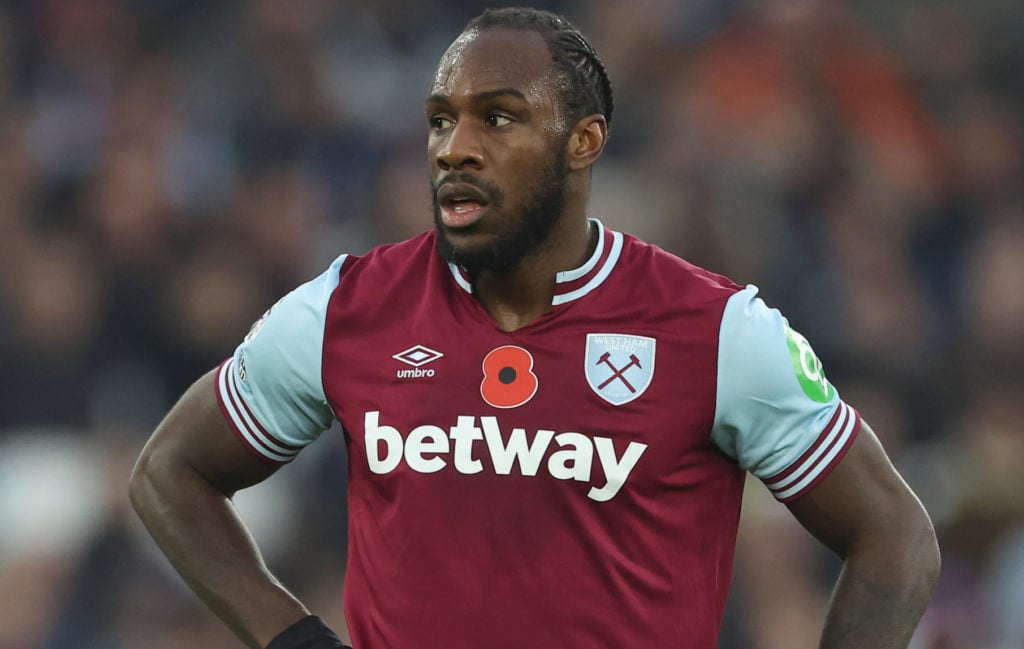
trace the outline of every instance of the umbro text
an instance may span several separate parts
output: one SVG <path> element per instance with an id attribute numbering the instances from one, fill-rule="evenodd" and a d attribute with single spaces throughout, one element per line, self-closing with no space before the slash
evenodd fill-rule
<path id="1" fill-rule="evenodd" d="M 431 368 L 426 369 L 414 368 L 409 369 L 401 369 L 396 371 L 396 376 L 399 378 L 410 378 L 433 377 L 435 374 L 435 370 Z"/>
<path id="2" fill-rule="evenodd" d="M 435 425 L 419 425 L 404 436 L 396 427 L 381 424 L 379 411 L 365 412 L 364 425 L 366 455 L 370 471 L 380 475 L 387 474 L 397 469 L 403 460 L 412 471 L 426 474 L 439 472 L 449 467 L 462 474 L 476 474 L 484 471 L 484 464 L 474 451 L 485 448 L 494 472 L 499 475 L 510 475 L 514 472 L 524 476 L 536 476 L 544 468 L 547 474 L 556 479 L 591 482 L 595 456 L 604 474 L 604 485 L 591 487 L 586 496 L 594 501 L 605 502 L 613 498 L 621 489 L 646 449 L 647 444 L 631 441 L 619 457 L 611 438 L 596 436 L 592 437 L 576 432 L 557 432 L 538 428 L 530 441 L 524 428 L 512 428 L 506 439 L 496 416 L 481 416 L 477 426 L 477 417 L 459 415 L 456 424 L 447 430 Z"/>

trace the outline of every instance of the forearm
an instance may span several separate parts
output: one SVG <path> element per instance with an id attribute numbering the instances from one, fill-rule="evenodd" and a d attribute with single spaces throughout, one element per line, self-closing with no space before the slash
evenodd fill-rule
<path id="1" fill-rule="evenodd" d="M 261 649 L 280 631 L 307 614 L 306 609 L 270 574 L 251 536 L 238 516 L 229 499 L 212 487 L 187 465 L 173 469 L 150 470 L 145 462 L 141 462 L 132 477 L 131 494 L 133 505 L 156 542 L 178 572 L 202 601 L 248 646 Z"/>
<path id="2" fill-rule="evenodd" d="M 820 645 L 821 649 L 849 649 L 869 647 L 873 649 L 903 649 L 907 647 L 930 598 L 938 572 L 938 551 L 926 546 L 919 552 L 905 551 L 902 557 L 893 557 L 892 547 L 874 552 L 851 553 L 847 558 L 833 594 Z"/>

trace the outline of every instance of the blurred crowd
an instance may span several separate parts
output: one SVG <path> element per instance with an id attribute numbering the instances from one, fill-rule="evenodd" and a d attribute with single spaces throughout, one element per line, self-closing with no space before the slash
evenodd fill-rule
<path id="1" fill-rule="evenodd" d="M 431 226 L 422 104 L 437 59 L 465 22 L 487 4 L 468 0 L 0 0 L 0 602 L 0 649 L 201 649 L 239 646 L 172 573 L 129 509 L 125 486 L 133 461 L 156 423 L 190 382 L 228 356 L 255 319 L 284 292 L 320 272 L 335 255 L 410 236 Z M 934 519 L 944 554 L 943 578 L 913 644 L 916 649 L 1019 649 L 1024 646 L 1024 105 L 1024 6 L 1017 0 L 857 0 L 563 0 L 536 4 L 565 13 L 589 35 L 607 65 L 615 91 L 616 112 L 609 149 L 595 171 L 593 215 L 762 292 L 815 346 L 834 384 L 873 426 Z M 753 480 L 747 496 L 722 648 L 774 649 L 814 646 L 838 564 Z M 346 529 L 344 444 L 329 433 L 264 485 L 239 494 L 239 507 L 281 579 L 329 621 L 340 627 Z"/>

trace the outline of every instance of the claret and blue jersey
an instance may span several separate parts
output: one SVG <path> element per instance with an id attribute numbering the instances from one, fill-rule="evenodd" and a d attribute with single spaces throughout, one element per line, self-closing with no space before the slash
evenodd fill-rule
<path id="1" fill-rule="evenodd" d="M 808 343 L 757 297 L 757 288 L 742 287 L 598 223 L 600 238 L 593 256 L 579 268 L 559 274 L 550 311 L 514 333 L 500 330 L 473 296 L 469 277 L 437 256 L 434 232 L 357 257 L 342 255 L 324 273 L 280 300 L 218 372 L 218 400 L 241 441 L 269 462 L 286 463 L 337 419 L 343 426 L 349 451 L 349 555 L 345 586 L 346 616 L 355 647 L 468 649 L 538 645 L 571 648 L 642 646 L 654 649 L 715 646 L 729 582 L 745 470 L 761 478 L 779 500 L 797 499 L 827 474 L 854 441 L 860 419 L 827 381 Z"/>

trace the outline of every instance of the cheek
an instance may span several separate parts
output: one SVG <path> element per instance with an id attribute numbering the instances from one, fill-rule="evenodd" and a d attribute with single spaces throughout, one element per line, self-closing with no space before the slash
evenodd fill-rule
<path id="1" fill-rule="evenodd" d="M 525 174 L 532 177 L 547 169 L 559 155 L 561 144 L 555 142 L 552 138 L 542 137 L 537 137 L 522 143 L 513 150 L 509 151 L 507 158 L 507 164 L 521 170 Z"/>
<path id="2" fill-rule="evenodd" d="M 521 168 L 525 170 L 529 181 L 536 183 L 551 176 L 553 172 L 557 173 L 562 172 L 560 160 L 564 161 L 564 152 L 562 143 L 547 139 L 540 143 L 528 156 L 524 156 Z"/>

